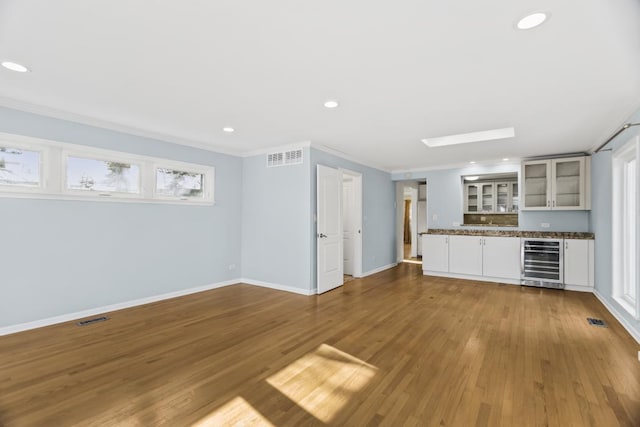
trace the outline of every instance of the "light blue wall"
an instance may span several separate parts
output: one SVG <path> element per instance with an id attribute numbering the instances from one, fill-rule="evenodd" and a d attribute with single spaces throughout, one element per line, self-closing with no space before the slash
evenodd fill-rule
<path id="1" fill-rule="evenodd" d="M 241 262 L 241 222 L 242 158 L 229 156 L 12 110 L 0 107 L 0 132 L 24 135 L 215 166 L 216 176 L 215 205 L 210 207 L 128 203 L 0 198 L 0 221 L 2 225 L 0 251 L 0 327 L 26 322 L 233 279 L 240 276 Z M 236 264 L 236 270 L 229 270 L 229 264 Z"/>
<path id="2" fill-rule="evenodd" d="M 309 148 L 305 148 L 303 152 L 304 163 L 300 165 L 266 168 L 266 154 L 243 158 L 242 221 L 242 242 L 243 278 L 309 291 L 312 287 L 309 274 L 311 268 L 309 255 L 310 237 L 308 233 L 312 221 L 310 203 L 310 173 Z"/>
<path id="3" fill-rule="evenodd" d="M 477 165 L 461 168 L 421 171 L 413 172 L 408 176 L 404 173 L 393 173 L 392 178 L 395 182 L 407 179 L 414 180 L 427 179 L 427 194 L 428 228 L 455 228 L 454 223 L 462 224 L 463 220 L 464 203 L 461 176 L 467 175 L 514 172 L 520 173 L 520 164 L 503 164 L 489 166 Z M 531 231 L 561 231 L 584 232 L 589 231 L 589 211 L 521 211 L 519 215 L 519 225 L 517 229 Z M 540 223 L 548 223 L 550 228 L 542 228 Z M 433 219 L 435 214 L 438 219 Z"/>
<path id="4" fill-rule="evenodd" d="M 349 161 L 317 149 L 311 148 L 311 213 L 316 212 L 317 198 L 316 178 L 317 174 L 317 165 L 321 164 L 330 167 L 347 169 L 362 174 L 363 198 L 362 242 L 363 246 L 363 273 L 394 263 L 396 258 L 395 229 L 395 185 L 391 180 L 391 174 L 386 172 Z M 311 281 L 315 289 L 317 276 L 316 245 L 316 224 L 312 221 L 310 229 L 311 245 L 312 276 Z"/>
<path id="5" fill-rule="evenodd" d="M 595 234 L 595 257 L 596 261 L 595 268 L 595 287 L 599 294 L 626 320 L 627 324 L 635 330 L 636 336 L 640 336 L 640 322 L 628 314 L 612 297 L 612 189 L 612 151 L 602 151 L 592 157 L 592 204 L 591 229 Z M 616 149 L 634 137 L 640 134 L 640 127 L 633 127 L 624 132 L 609 144 L 605 149 Z M 640 109 L 626 121 L 629 122 L 640 123 Z"/>

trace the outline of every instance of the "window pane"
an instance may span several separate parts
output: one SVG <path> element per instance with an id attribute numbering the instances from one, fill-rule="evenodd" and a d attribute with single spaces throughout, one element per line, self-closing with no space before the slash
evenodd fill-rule
<path id="1" fill-rule="evenodd" d="M 40 154 L 39 152 L 0 146 L 0 185 L 18 186 L 25 187 L 40 187 Z"/>
<path id="2" fill-rule="evenodd" d="M 202 198 L 204 186 L 204 174 L 188 172 L 170 169 L 160 168 L 156 170 L 156 193 L 161 196 L 176 197 L 189 197 Z"/>
<path id="3" fill-rule="evenodd" d="M 130 193 L 135 194 L 140 193 L 140 165 L 118 162 L 75 157 L 69 156 L 67 162 L 67 189 L 102 192 L 111 192 Z"/>

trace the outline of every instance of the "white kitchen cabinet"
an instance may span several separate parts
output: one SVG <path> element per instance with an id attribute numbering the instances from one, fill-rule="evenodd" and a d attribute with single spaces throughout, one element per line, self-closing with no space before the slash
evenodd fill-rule
<path id="1" fill-rule="evenodd" d="M 529 161 L 523 162 L 521 175 L 523 187 L 521 205 L 521 210 L 590 210 L 590 156 Z"/>
<path id="2" fill-rule="evenodd" d="M 594 282 L 593 276 L 594 270 L 593 266 L 594 260 L 594 240 L 572 239 L 564 239 L 564 281 L 565 285 L 582 286 L 594 287 Z"/>
<path id="3" fill-rule="evenodd" d="M 458 274 L 477 275 L 482 275 L 483 259 L 483 238 L 480 236 L 465 236 L 451 235 L 449 242 L 449 272 Z"/>
<path id="4" fill-rule="evenodd" d="M 483 254 L 482 275 L 489 277 L 500 278 L 516 280 L 520 279 L 520 237 L 483 237 Z"/>
<path id="5" fill-rule="evenodd" d="M 449 236 L 447 235 L 424 234 L 422 237 L 422 256 L 423 270 L 438 272 L 449 272 Z"/>

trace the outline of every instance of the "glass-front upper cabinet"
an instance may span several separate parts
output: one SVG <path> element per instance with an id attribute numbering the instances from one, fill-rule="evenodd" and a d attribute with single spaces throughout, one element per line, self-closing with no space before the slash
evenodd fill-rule
<path id="1" fill-rule="evenodd" d="M 494 192 L 495 184 L 491 183 L 484 183 L 478 184 L 481 194 L 481 207 L 482 212 L 495 212 L 495 203 Z"/>
<path id="2" fill-rule="evenodd" d="M 550 194 L 550 161 L 546 160 L 540 161 L 532 161 L 523 163 L 522 172 L 524 200 L 522 208 L 528 210 L 546 210 L 551 207 Z"/>
<path id="3" fill-rule="evenodd" d="M 510 203 L 510 183 L 495 183 L 496 193 L 496 212 L 503 213 L 510 212 L 511 208 Z"/>
<path id="4" fill-rule="evenodd" d="M 512 182 L 511 185 L 511 211 L 514 212 L 518 212 L 519 208 L 519 192 L 518 183 L 516 182 Z"/>
<path id="5" fill-rule="evenodd" d="M 553 174 L 552 209 L 584 209 L 585 203 L 585 190 L 584 179 L 585 159 L 583 158 L 558 159 L 552 161 Z"/>
<path id="6" fill-rule="evenodd" d="M 465 212 L 470 213 L 475 213 L 479 212 L 478 205 L 478 185 L 474 184 L 465 184 Z"/>
<path id="7" fill-rule="evenodd" d="M 523 199 L 522 210 L 590 210 L 589 195 L 590 180 L 589 173 L 590 157 L 577 157 L 532 161 L 524 162 L 522 166 Z"/>

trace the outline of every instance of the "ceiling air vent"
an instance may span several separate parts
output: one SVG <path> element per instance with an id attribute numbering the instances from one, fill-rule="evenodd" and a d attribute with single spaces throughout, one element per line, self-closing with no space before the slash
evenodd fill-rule
<path id="1" fill-rule="evenodd" d="M 273 167 L 290 165 L 301 164 L 303 163 L 303 149 L 302 148 L 281 152 L 271 153 L 267 154 L 267 167 Z"/>

